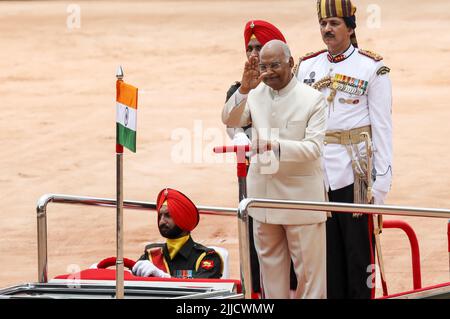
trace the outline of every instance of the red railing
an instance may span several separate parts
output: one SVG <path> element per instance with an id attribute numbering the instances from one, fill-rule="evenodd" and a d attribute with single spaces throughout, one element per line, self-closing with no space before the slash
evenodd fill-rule
<path id="1" fill-rule="evenodd" d="M 420 255 L 418 242 L 417 237 L 414 231 L 410 225 L 403 221 L 399 220 L 383 220 L 383 228 L 395 228 L 400 229 L 404 231 L 408 237 L 410 243 L 411 249 L 412 266 L 413 280 L 413 286 L 414 290 L 422 288 L 421 274 Z M 449 249 L 450 247 L 450 238 L 449 240 Z"/>
<path id="2" fill-rule="evenodd" d="M 448 242 L 448 251 L 450 254 L 450 221 L 449 219 L 448 224 L 447 230 Z"/>

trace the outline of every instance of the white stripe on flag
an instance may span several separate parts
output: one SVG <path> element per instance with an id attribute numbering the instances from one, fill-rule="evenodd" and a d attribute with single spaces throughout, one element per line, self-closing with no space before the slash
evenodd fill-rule
<path id="1" fill-rule="evenodd" d="M 117 102 L 116 103 L 117 106 L 116 111 L 116 122 L 121 124 L 125 127 L 134 131 L 136 131 L 136 126 L 137 110 L 131 107 L 129 107 L 121 103 Z"/>

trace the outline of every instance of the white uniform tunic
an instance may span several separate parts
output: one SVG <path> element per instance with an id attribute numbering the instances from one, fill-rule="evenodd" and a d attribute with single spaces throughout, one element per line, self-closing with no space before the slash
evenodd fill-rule
<path id="1" fill-rule="evenodd" d="M 392 176 L 392 125 L 391 112 L 392 100 L 391 83 L 387 74 L 389 70 L 385 67 L 383 63 L 362 53 L 356 48 L 351 45 L 345 52 L 334 59 L 327 51 L 305 57 L 300 63 L 297 78 L 304 83 L 313 85 L 325 77 L 330 76 L 332 81 L 336 82 L 336 94 L 332 102 L 327 101 L 329 108 L 327 131 L 348 130 L 365 126 L 371 125 L 374 156 L 373 162 L 376 175 L 376 180 L 373 185 L 374 196 L 376 204 L 381 204 L 390 188 Z M 345 146 L 338 144 L 327 144 L 324 149 L 324 162 L 325 182 L 327 189 L 336 190 L 352 184 L 354 180 L 350 156 Z M 326 98 L 333 92 L 328 86 L 320 90 Z M 360 143 L 360 150 L 363 150 L 364 143 Z"/>

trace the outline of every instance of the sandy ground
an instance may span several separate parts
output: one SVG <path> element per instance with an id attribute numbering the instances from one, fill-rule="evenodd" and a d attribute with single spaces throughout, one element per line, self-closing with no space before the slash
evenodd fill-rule
<path id="1" fill-rule="evenodd" d="M 230 207 L 237 206 L 237 187 L 234 164 L 210 153 L 211 146 L 226 143 L 227 139 L 219 118 L 226 91 L 235 80 L 239 80 L 244 59 L 243 28 L 246 21 L 255 18 L 270 20 L 283 31 L 296 58 L 305 53 L 323 48 L 319 33 L 313 1 L 263 1 L 87 2 L 77 1 L 80 11 L 80 29 L 73 23 L 71 2 L 0 2 L 0 31 L 2 43 L 0 54 L 0 71 L 2 107 L 0 143 L 2 147 L 0 185 L 1 213 L 0 234 L 0 287 L 37 279 L 36 201 L 45 192 L 115 198 L 115 70 L 120 63 L 125 71 L 125 80 L 139 87 L 138 150 L 136 154 L 126 151 L 124 181 L 125 199 L 153 201 L 161 188 L 168 186 L 185 191 L 197 204 Z M 450 63 L 450 2 L 443 0 L 428 2 L 418 0 L 374 1 L 358 0 L 358 37 L 360 47 L 381 53 L 392 70 L 394 101 L 394 183 L 386 204 L 443 208 L 450 207 L 449 137 Z M 49 277 L 89 265 L 115 253 L 115 209 L 50 205 L 48 211 Z M 403 218 L 388 217 L 405 220 L 412 225 L 420 242 L 423 284 L 427 286 L 449 280 L 449 271 L 446 235 L 447 219 Z M 406 236 L 397 230 L 384 230 L 383 247 L 390 293 L 412 288 L 410 254 Z M 236 220 L 232 217 L 203 216 L 200 225 L 192 234 L 197 241 L 221 246 L 229 249 L 231 277 L 238 278 L 239 270 Z M 125 257 L 138 258 L 147 242 L 160 240 L 154 212 L 125 210 Z M 181 164 L 175 154 L 182 141 L 191 143 L 192 151 Z M 380 9 L 380 26 L 374 25 L 374 10 Z"/>

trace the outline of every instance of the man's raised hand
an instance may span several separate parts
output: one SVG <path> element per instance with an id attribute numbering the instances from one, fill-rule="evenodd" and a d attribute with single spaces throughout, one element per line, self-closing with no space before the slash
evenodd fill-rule
<path id="1" fill-rule="evenodd" d="M 241 86 L 239 90 L 241 94 L 247 94 L 250 90 L 255 88 L 258 86 L 262 79 L 260 75 L 259 68 L 259 58 L 256 56 L 251 56 L 247 62 L 245 63 L 244 70 L 242 77 Z"/>

